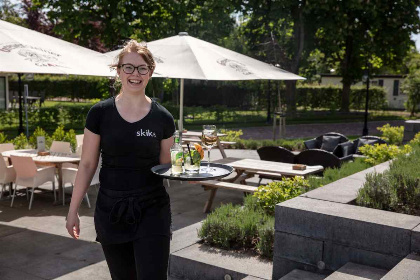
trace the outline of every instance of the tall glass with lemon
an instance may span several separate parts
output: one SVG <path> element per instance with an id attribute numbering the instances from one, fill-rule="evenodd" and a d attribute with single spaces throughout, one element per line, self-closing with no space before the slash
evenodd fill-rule
<path id="1" fill-rule="evenodd" d="M 183 169 L 182 165 L 183 161 L 183 151 L 182 147 L 180 143 L 180 136 L 179 131 L 175 131 L 174 136 L 174 143 L 171 148 L 170 150 L 171 158 L 171 173 L 174 175 L 178 175 L 182 173 L 183 173 Z"/>

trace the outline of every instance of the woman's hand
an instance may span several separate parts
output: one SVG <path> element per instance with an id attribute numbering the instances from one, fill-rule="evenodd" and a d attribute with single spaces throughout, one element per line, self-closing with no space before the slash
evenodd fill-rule
<path id="1" fill-rule="evenodd" d="M 69 212 L 67 216 L 66 223 L 66 228 L 68 232 L 74 239 L 78 239 L 80 234 L 80 221 L 79 216 L 77 212 L 73 213 L 71 213 Z"/>

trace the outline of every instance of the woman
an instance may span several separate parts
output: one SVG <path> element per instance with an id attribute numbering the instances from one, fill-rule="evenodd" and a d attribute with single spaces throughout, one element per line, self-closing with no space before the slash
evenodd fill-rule
<path id="1" fill-rule="evenodd" d="M 97 103 L 90 109 L 86 121 L 82 155 L 76 179 L 66 225 L 67 230 L 72 237 L 78 239 L 80 232 L 80 221 L 78 215 L 78 209 L 97 167 L 100 151 L 102 158 L 102 166 L 100 172 L 100 185 L 95 212 L 95 227 L 97 234 L 97 239 L 101 244 L 113 279 L 167 279 L 167 271 L 171 230 L 171 215 L 169 197 L 163 185 L 163 180 L 149 171 L 154 165 L 170 163 L 170 148 L 173 143 L 173 135 L 175 128 L 173 117 L 166 109 L 145 95 L 145 89 L 155 68 L 155 63 L 152 55 L 146 46 L 131 39 L 121 51 L 114 66 L 122 85 L 121 92 L 115 97 Z"/>

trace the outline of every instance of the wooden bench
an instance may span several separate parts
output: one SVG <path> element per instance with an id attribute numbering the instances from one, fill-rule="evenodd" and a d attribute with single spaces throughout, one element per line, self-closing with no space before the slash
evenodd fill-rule
<path id="1" fill-rule="evenodd" d="M 255 187 L 246 185 L 227 182 L 212 180 L 208 180 L 210 181 L 203 181 L 199 184 L 203 185 L 205 190 L 209 190 L 212 192 L 211 193 L 205 205 L 204 209 L 204 213 L 206 213 L 210 211 L 216 192 L 218 188 L 230 189 L 231 190 L 240 191 L 246 193 L 254 193 L 259 188 Z"/>

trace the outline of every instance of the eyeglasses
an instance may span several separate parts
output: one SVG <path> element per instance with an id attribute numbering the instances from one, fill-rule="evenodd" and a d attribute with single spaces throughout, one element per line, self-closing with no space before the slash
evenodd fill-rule
<path id="1" fill-rule="evenodd" d="M 123 72 L 127 74 L 133 74 L 136 68 L 138 72 L 140 75 L 145 75 L 149 72 L 150 68 L 147 66 L 143 65 L 137 66 L 137 67 L 131 64 L 123 64 L 118 67 L 122 68 Z"/>

